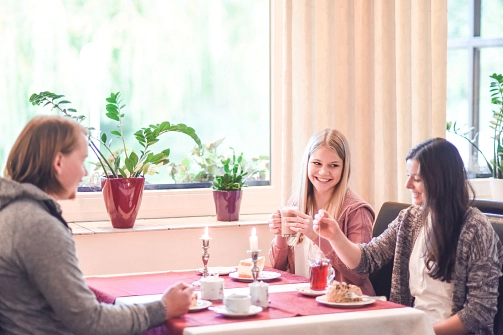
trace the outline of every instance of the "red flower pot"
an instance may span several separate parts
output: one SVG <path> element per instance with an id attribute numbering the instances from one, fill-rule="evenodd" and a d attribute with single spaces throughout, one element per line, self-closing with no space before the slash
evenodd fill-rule
<path id="1" fill-rule="evenodd" d="M 240 207 L 242 196 L 242 190 L 229 191 L 225 191 L 213 190 L 213 197 L 215 202 L 217 221 L 239 221 L 239 215 Z"/>
<path id="2" fill-rule="evenodd" d="M 133 228 L 141 203 L 145 180 L 142 176 L 137 178 L 106 178 L 102 183 L 102 191 L 106 208 L 110 218 L 113 228 Z"/>

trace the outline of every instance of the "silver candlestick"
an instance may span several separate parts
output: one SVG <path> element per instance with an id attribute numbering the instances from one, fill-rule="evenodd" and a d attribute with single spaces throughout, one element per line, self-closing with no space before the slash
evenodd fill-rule
<path id="1" fill-rule="evenodd" d="M 258 257 L 258 255 L 261 250 L 257 250 L 255 251 L 249 251 L 247 252 L 251 253 L 251 257 L 253 264 L 253 266 L 251 270 L 253 279 L 253 282 L 257 282 L 258 280 L 260 269 L 257 265 Z"/>
<path id="2" fill-rule="evenodd" d="M 203 269 L 203 278 L 205 278 L 209 276 L 207 264 L 210 257 L 210 255 L 208 251 L 209 247 L 209 240 L 211 239 L 202 239 L 203 243 L 202 247 L 203 249 L 202 255 Z"/>

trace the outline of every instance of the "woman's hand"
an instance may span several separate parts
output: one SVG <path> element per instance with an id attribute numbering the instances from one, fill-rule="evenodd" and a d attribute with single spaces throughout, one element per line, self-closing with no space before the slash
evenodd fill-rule
<path id="1" fill-rule="evenodd" d="M 167 290 L 163 295 L 162 298 L 166 306 L 166 318 L 167 320 L 178 317 L 187 313 L 191 303 L 191 299 L 193 291 L 193 287 L 181 282 L 178 282 Z"/>
<path id="2" fill-rule="evenodd" d="M 269 226 L 270 232 L 276 235 L 281 235 L 281 217 L 280 212 L 278 209 L 277 212 L 272 214 L 271 215 L 269 219 Z"/>
<path id="3" fill-rule="evenodd" d="M 325 210 L 320 210 L 313 220 L 313 230 L 322 237 L 330 242 L 330 244 L 344 264 L 351 269 L 353 269 L 357 267 L 361 259 L 361 251 L 357 244 L 355 244 L 348 239 L 341 230 L 337 221 L 332 218 Z"/>
<path id="4" fill-rule="evenodd" d="M 293 210 L 292 209 L 291 213 L 296 215 L 293 217 L 286 217 L 288 224 L 293 231 L 302 233 L 303 234 L 310 239 L 313 240 L 317 239 L 318 237 L 317 233 L 313 229 L 313 221 L 312 217 L 302 212 Z"/>
<path id="5" fill-rule="evenodd" d="M 327 211 L 323 210 L 319 210 L 318 214 L 316 214 L 313 223 L 313 229 L 315 233 L 328 240 L 329 240 L 337 234 L 341 232 L 338 222 L 329 215 Z"/>

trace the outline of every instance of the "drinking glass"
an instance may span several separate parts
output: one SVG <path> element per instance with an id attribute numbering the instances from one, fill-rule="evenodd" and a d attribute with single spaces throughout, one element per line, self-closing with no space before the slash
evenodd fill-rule
<path id="1" fill-rule="evenodd" d="M 288 221 L 284 219 L 290 217 L 296 217 L 296 215 L 290 211 L 294 211 L 298 210 L 298 206 L 284 206 L 280 208 L 281 218 L 281 236 L 286 237 L 295 236 L 296 232 L 290 229 L 290 226 L 287 225 Z"/>
<path id="2" fill-rule="evenodd" d="M 322 291 L 326 289 L 328 280 L 330 280 L 333 275 L 333 270 L 331 271 L 329 270 L 330 266 L 330 259 L 317 257 L 315 258 L 309 258 L 310 272 L 310 289 L 316 291 Z"/>

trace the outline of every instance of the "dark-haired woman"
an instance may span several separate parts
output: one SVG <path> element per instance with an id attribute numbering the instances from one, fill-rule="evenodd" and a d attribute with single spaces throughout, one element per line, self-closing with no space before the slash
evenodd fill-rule
<path id="1" fill-rule="evenodd" d="M 408 176 L 406 187 L 411 190 L 414 204 L 401 212 L 382 234 L 367 244 L 354 244 L 347 239 L 326 211 L 320 211 L 315 217 L 313 230 L 328 240 L 343 262 L 357 272 L 370 273 L 379 268 L 394 258 L 390 300 L 402 304 L 415 307 L 426 312 L 437 334 L 493 334 L 493 321 L 497 308 L 498 285 L 503 259 L 503 246 L 486 217 L 479 210 L 469 206 L 469 185 L 462 160 L 456 148 L 445 139 L 435 138 L 426 141 L 413 148 L 406 157 L 406 163 Z"/>

